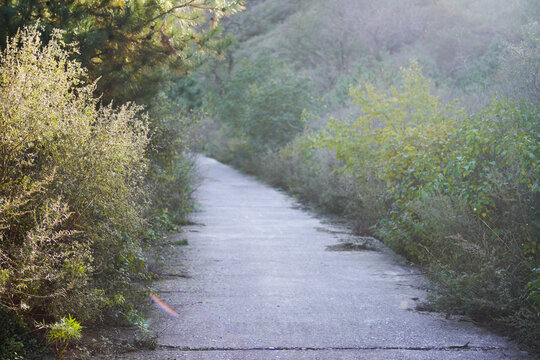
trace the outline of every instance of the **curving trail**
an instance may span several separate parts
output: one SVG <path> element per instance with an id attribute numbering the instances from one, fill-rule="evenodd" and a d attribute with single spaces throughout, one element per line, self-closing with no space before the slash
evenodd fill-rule
<path id="1" fill-rule="evenodd" d="M 174 236 L 172 241 L 188 238 L 189 246 L 176 246 L 169 259 L 165 279 L 158 284 L 158 296 L 180 315 L 173 319 L 156 310 L 151 317 L 152 327 L 159 335 L 159 345 L 156 351 L 125 354 L 122 359 L 522 359 L 528 356 L 508 341 L 461 319 L 447 319 L 441 314 L 415 311 L 415 305 L 425 300 L 424 279 L 417 269 L 406 266 L 400 259 L 375 241 L 367 239 L 367 250 L 358 245 L 356 251 L 328 251 L 343 249 L 328 246 L 339 244 L 341 240 L 358 241 L 343 228 L 326 223 L 303 210 L 289 197 L 212 159 L 199 157 L 199 167 L 203 180 L 196 194 L 200 210 L 191 216 L 195 224 L 187 227 L 185 232 Z"/>

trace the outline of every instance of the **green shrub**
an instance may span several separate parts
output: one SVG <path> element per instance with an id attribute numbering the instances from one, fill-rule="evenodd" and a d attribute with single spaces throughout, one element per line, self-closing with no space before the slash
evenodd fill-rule
<path id="1" fill-rule="evenodd" d="M 76 49 L 63 43 L 59 31 L 54 32 L 48 45 L 42 44 L 37 26 L 20 31 L 8 44 L 0 59 L 0 152 L 0 304 L 22 315 L 27 319 L 57 321 L 69 314 L 74 314 L 81 322 L 96 321 L 102 316 L 104 307 L 115 305 L 111 300 L 117 293 L 128 293 L 134 289 L 134 280 L 145 278 L 144 258 L 139 239 L 146 223 L 142 215 L 146 201 L 145 176 L 148 166 L 145 153 L 149 139 L 145 116 L 140 115 L 140 107 L 130 104 L 117 108 L 101 106 L 93 95 L 95 84 L 87 82 L 85 70 L 69 57 Z"/>
<path id="2" fill-rule="evenodd" d="M 59 359 L 63 359 L 63 354 L 70 343 L 75 341 L 80 340 L 81 336 L 82 327 L 79 322 L 74 319 L 70 314 L 68 317 L 63 317 L 58 321 L 46 327 L 50 328 L 47 333 L 47 340 L 51 343 L 55 345 L 58 353 L 59 353 Z"/>
<path id="3" fill-rule="evenodd" d="M 188 87 L 196 84 L 187 85 L 184 81 L 171 82 L 162 84 L 162 91 L 155 97 L 152 105 L 149 109 L 152 138 L 148 148 L 147 155 L 149 159 L 149 170 L 147 174 L 147 182 L 151 198 L 151 216 L 153 225 L 159 229 L 164 224 L 166 229 L 182 221 L 192 207 L 191 194 L 193 190 L 193 159 L 189 152 L 195 124 L 195 115 L 185 110 L 187 108 L 193 110 L 200 106 L 200 99 L 196 97 L 197 91 Z M 162 220 L 167 217 L 168 227 Z"/>

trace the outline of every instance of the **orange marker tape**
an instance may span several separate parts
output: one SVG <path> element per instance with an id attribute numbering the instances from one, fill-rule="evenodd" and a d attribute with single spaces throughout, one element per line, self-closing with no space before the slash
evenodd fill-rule
<path id="1" fill-rule="evenodd" d="M 150 292 L 149 294 L 151 299 L 155 303 L 167 314 L 173 317 L 174 318 L 178 318 L 179 316 L 179 314 L 172 309 L 156 296 L 154 293 Z"/>

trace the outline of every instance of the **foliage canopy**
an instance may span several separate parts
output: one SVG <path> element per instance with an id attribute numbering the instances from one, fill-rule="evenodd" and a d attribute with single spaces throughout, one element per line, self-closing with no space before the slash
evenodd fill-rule
<path id="1" fill-rule="evenodd" d="M 164 67 L 184 76 L 204 54 L 211 51 L 212 37 L 218 32 L 217 25 L 221 19 L 242 9 L 243 0 L 179 0 L 173 1 L 139 0 L 132 1 L 92 0 L 45 1 L 35 0 L 18 0 L 16 1 L 4 1 L 0 9 L 0 48 L 4 48 L 6 39 L 12 36 L 22 27 L 40 22 L 46 29 L 43 37 L 47 40 L 51 37 L 55 28 L 63 29 L 65 33 L 64 37 L 67 42 L 76 42 L 80 51 L 78 59 L 88 71 L 91 79 L 101 78 L 98 83 L 99 91 L 107 102 L 113 100 L 123 102 L 135 100 L 159 89 L 159 82 L 166 75 L 163 71 Z"/>

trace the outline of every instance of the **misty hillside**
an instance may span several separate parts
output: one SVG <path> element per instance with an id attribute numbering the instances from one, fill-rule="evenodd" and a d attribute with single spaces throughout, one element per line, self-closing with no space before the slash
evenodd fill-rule
<path id="1" fill-rule="evenodd" d="M 441 92 L 474 97 L 473 104 L 490 98 L 496 93 L 538 101 L 538 92 L 520 88 L 520 84 L 531 79 L 526 70 L 514 67 L 520 63 L 520 53 L 515 47 L 538 35 L 538 24 L 532 21 L 540 17 L 537 6 L 531 1 L 510 2 L 497 0 L 465 1 L 451 1 L 407 0 L 398 2 L 386 0 L 376 2 L 347 0 L 327 1 L 275 1 L 250 1 L 246 11 L 234 16 L 225 27 L 236 39 L 229 55 L 237 65 L 244 60 L 252 60 L 265 53 L 291 66 L 297 71 L 306 72 L 316 85 L 316 94 L 322 96 L 341 92 L 362 78 L 381 80 L 381 74 L 390 83 L 395 80 L 393 74 L 399 67 L 408 65 L 410 59 L 418 59 L 425 74 L 434 79 Z M 379 75 L 369 74 L 377 70 Z"/>

